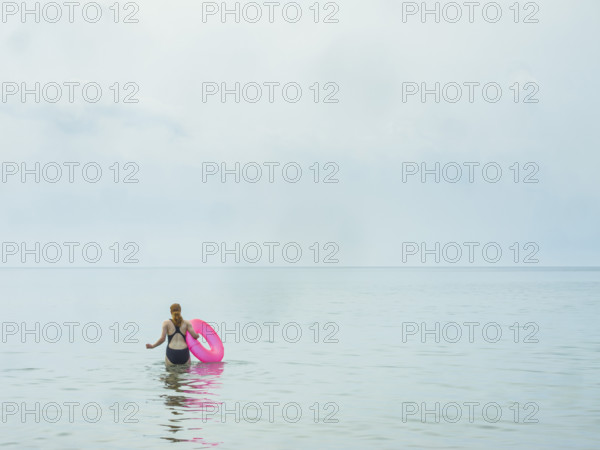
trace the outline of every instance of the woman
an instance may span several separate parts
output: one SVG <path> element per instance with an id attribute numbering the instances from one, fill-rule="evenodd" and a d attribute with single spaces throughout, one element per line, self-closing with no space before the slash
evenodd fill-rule
<path id="1" fill-rule="evenodd" d="M 190 363 L 190 353 L 185 338 L 186 331 L 190 333 L 197 340 L 199 336 L 195 331 L 189 321 L 184 320 L 181 315 L 181 306 L 175 302 L 170 308 L 172 318 L 163 322 L 162 327 L 162 335 L 154 345 L 146 344 L 146 349 L 152 349 L 160 345 L 165 341 L 165 337 L 168 337 L 168 342 L 165 361 L 167 365 L 178 365 Z"/>

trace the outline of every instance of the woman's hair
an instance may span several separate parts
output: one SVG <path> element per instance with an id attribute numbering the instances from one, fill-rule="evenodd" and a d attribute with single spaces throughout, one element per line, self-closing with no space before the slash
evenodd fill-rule
<path id="1" fill-rule="evenodd" d="M 177 303 L 175 303 L 171 305 L 170 310 L 172 315 L 172 319 L 174 323 L 177 327 L 181 326 L 183 319 L 181 315 L 181 306 Z"/>

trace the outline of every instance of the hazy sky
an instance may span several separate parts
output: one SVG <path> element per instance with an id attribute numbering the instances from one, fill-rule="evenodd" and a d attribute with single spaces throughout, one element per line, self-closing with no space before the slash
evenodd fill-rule
<path id="1" fill-rule="evenodd" d="M 600 265 L 598 154 L 598 2 L 548 0 L 521 10 L 516 24 L 512 1 L 501 1 L 502 19 L 490 24 L 477 8 L 470 24 L 466 7 L 459 23 L 436 22 L 432 16 L 423 24 L 418 14 L 403 20 L 403 1 L 356 2 L 320 3 L 319 23 L 314 22 L 313 2 L 300 2 L 302 19 L 288 24 L 278 7 L 270 24 L 266 5 L 259 23 L 236 23 L 231 14 L 223 24 L 217 14 L 203 19 L 203 2 L 139 2 L 139 11 L 123 2 L 117 24 L 109 2 L 101 2 L 104 16 L 96 23 L 87 23 L 77 8 L 70 24 L 66 6 L 58 24 L 26 15 L 26 23 L 4 3 L 0 34 L 2 98 L 0 144 L 5 182 L 0 183 L 2 266 L 22 266 L 21 257 L 8 243 L 34 243 L 98 242 L 103 251 L 102 265 L 114 265 L 112 243 L 119 242 L 119 262 L 135 247 L 123 248 L 127 242 L 136 243 L 138 266 L 203 266 L 203 243 L 260 243 L 263 255 L 257 264 L 291 266 L 280 255 L 285 243 L 296 243 L 303 251 L 301 265 L 351 266 L 422 265 L 421 254 L 402 255 L 407 243 L 425 243 L 430 250 L 456 241 L 464 254 L 456 264 L 470 266 L 467 242 L 474 242 L 474 265 L 490 266 L 480 251 L 488 243 L 497 243 L 503 253 L 497 265 L 521 265 L 529 255 L 543 265 Z M 245 165 L 250 178 L 258 164 L 265 170 L 259 183 L 220 181 L 219 174 L 202 181 L 207 162 Z M 54 162 L 65 170 L 56 184 L 8 174 L 25 161 L 29 168 Z M 256 103 L 213 94 L 203 103 L 203 83 L 231 89 L 239 82 L 247 98 L 256 96 L 256 85 L 262 86 L 263 98 Z M 403 103 L 404 85 L 433 88 L 439 82 L 448 99 L 462 86 L 463 98 L 455 103 L 414 94 Z M 438 184 L 430 174 L 422 184 L 419 173 L 403 182 L 403 167 L 435 166 L 446 167 Z M 80 168 L 92 161 L 103 169 L 98 183 L 83 181 Z M 96 82 L 103 90 L 97 104 L 82 99 L 81 85 Z M 280 89 L 289 82 L 303 89 L 298 103 L 286 102 Z M 481 88 L 489 82 L 503 89 L 497 104 L 484 100 Z M 498 166 L 503 172 L 497 184 L 483 180 L 482 167 L 491 162 L 489 177 Z M 292 178 L 298 165 L 303 175 L 296 184 L 284 181 L 281 169 L 288 162 Z M 117 162 L 120 179 L 139 168 L 136 184 L 113 183 Z M 30 93 L 23 104 L 21 88 L 33 89 L 40 82 L 40 103 Z M 313 182 L 317 165 L 320 179 L 333 172 L 338 183 Z M 69 183 L 65 162 L 77 163 L 74 183 Z M 456 166 L 464 168 L 458 183 L 444 182 L 443 174 L 454 178 Z M 56 85 L 62 86 L 63 99 L 53 104 L 43 98 L 54 98 Z M 456 255 L 452 244 L 440 258 L 445 264 Z M 222 265 L 220 254 L 205 257 L 206 265 Z M 76 82 L 73 104 L 68 101 L 68 82 Z M 274 264 L 269 264 L 267 242 L 274 242 Z M 269 183 L 266 163 L 273 163 L 275 183 Z M 473 163 L 475 180 L 469 184 L 466 163 Z M 274 83 L 274 103 L 268 102 L 269 82 Z M 466 83 L 476 83 L 471 104 Z M 322 263 L 333 251 L 338 264 Z M 50 165 L 44 175 L 52 179 L 56 165 Z M 130 12 L 139 23 L 122 23 Z M 138 103 L 122 103 L 129 93 Z M 527 174 L 539 183 L 522 183 Z M 70 265 L 64 254 L 57 265 Z M 73 265 L 90 266 L 80 257 Z M 339 23 L 322 23 L 328 16 Z M 324 103 L 328 95 L 338 103 Z M 250 245 L 246 260 L 255 254 Z"/>

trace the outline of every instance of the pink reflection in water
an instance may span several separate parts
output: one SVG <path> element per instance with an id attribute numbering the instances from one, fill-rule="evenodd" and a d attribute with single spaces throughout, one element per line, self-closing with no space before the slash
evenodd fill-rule
<path id="1" fill-rule="evenodd" d="M 174 391 L 177 395 L 163 395 L 166 405 L 171 411 L 173 416 L 169 420 L 170 424 L 166 425 L 169 431 L 174 434 L 183 431 L 199 431 L 203 428 L 187 428 L 179 424 L 186 420 L 199 420 L 203 423 L 207 423 L 211 418 L 211 414 L 220 403 L 212 399 L 217 395 L 215 391 L 221 385 L 219 378 L 224 369 L 225 363 L 198 363 L 188 366 L 173 366 L 167 367 L 167 371 L 162 378 L 166 389 Z M 174 442 L 197 442 L 207 446 L 216 447 L 223 442 L 206 442 L 203 437 L 179 438 L 174 435 L 162 438 Z"/>

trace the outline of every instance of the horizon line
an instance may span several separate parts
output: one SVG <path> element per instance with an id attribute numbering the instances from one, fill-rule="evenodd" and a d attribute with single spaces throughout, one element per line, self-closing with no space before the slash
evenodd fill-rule
<path id="1" fill-rule="evenodd" d="M 212 269 L 405 269 L 409 270 L 420 269 L 485 269 L 489 270 L 500 269 L 528 270 L 543 269 L 567 269 L 590 270 L 600 270 L 600 266 L 491 266 L 385 266 L 327 266 L 323 265 L 303 266 L 236 266 L 232 265 L 212 266 L 133 266 L 98 266 L 94 267 L 82 266 L 71 267 L 67 266 L 54 267 L 50 266 L 34 267 L 36 266 L 20 266 L 0 267 L 0 270 L 69 270 L 74 269 L 95 270 L 99 269 L 108 270 L 185 270 Z"/>

